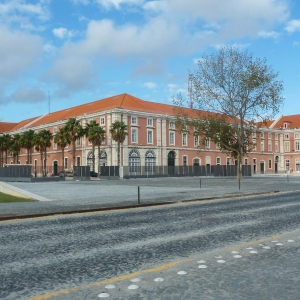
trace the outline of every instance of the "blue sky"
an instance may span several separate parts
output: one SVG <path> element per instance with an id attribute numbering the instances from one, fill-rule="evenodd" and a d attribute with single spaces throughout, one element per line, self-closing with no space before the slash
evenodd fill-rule
<path id="1" fill-rule="evenodd" d="M 145 100 L 172 104 L 172 96 L 180 92 L 187 94 L 188 72 L 197 69 L 196 62 L 204 53 L 208 54 L 222 46 L 233 45 L 249 51 L 258 57 L 267 59 L 267 63 L 279 72 L 279 78 L 284 81 L 284 91 L 285 103 L 281 114 L 300 114 L 300 0 L 163 0 L 159 1 L 139 0 L 0 0 L 0 106 L 0 121 L 17 121 L 48 113 L 48 99 L 50 94 L 50 110 L 54 111 L 122 93 L 128 93 Z"/>

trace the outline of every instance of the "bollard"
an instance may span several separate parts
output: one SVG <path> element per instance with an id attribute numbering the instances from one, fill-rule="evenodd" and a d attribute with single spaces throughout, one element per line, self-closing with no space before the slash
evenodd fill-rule
<path id="1" fill-rule="evenodd" d="M 138 204 L 140 204 L 140 186 L 138 186 Z"/>
<path id="2" fill-rule="evenodd" d="M 201 188 L 201 177 L 200 179 L 200 190 Z"/>

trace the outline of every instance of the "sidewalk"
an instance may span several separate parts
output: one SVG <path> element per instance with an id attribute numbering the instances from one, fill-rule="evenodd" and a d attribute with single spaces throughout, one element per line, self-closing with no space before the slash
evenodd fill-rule
<path id="1" fill-rule="evenodd" d="M 239 190 L 237 179 L 229 178 L 222 178 L 206 177 L 202 178 L 192 177 L 168 178 L 137 179 L 121 180 L 116 181 L 112 180 L 72 181 L 55 182 L 31 183 L 14 182 L 9 184 L 23 190 L 46 198 L 53 201 L 44 202 L 10 203 L 0 204 L 0 220 L 9 217 L 16 217 L 20 216 L 74 212 L 78 211 L 89 210 L 107 209 L 138 205 L 138 185 L 140 188 L 140 204 L 154 204 L 213 198 L 218 198 L 249 195 L 257 193 L 263 193 L 293 191 L 300 189 L 300 177 L 258 177 L 246 178 L 241 180 L 241 189 Z"/>

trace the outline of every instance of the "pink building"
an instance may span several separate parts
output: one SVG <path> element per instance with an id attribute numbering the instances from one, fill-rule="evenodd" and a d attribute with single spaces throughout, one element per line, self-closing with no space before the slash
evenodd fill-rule
<path id="1" fill-rule="evenodd" d="M 208 141 L 205 148 L 200 150 L 198 146 L 198 141 L 192 135 L 182 134 L 176 131 L 173 106 L 165 104 L 145 101 L 127 94 L 115 96 L 36 117 L 16 123 L 0 123 L 0 130 L 1 134 L 7 133 L 11 134 L 22 133 L 30 129 L 37 131 L 44 129 L 48 129 L 54 134 L 63 126 L 69 118 L 76 117 L 84 127 L 92 119 L 96 120 L 106 131 L 106 140 L 101 147 L 101 160 L 97 159 L 98 155 L 96 150 L 96 172 L 99 166 L 106 165 L 110 166 L 117 165 L 117 145 L 112 139 L 109 132 L 110 125 L 116 120 L 122 120 L 128 127 L 128 135 L 121 149 L 121 165 L 139 168 L 141 166 L 167 166 L 173 165 L 177 166 L 210 165 L 231 165 L 236 164 L 226 153 L 222 153 L 212 142 Z M 253 133 L 253 137 L 256 141 L 256 149 L 243 158 L 243 165 L 251 165 L 252 172 L 273 172 L 277 171 L 300 172 L 300 114 L 291 116 L 281 116 L 276 120 L 268 123 L 265 128 L 260 129 L 260 133 Z M 87 138 L 84 137 L 76 142 L 76 165 L 92 165 L 92 147 Z M 51 173 L 62 164 L 61 150 L 54 142 L 48 150 L 47 165 L 52 167 Z M 71 145 L 65 149 L 65 169 L 69 171 L 72 167 Z M 36 167 L 41 165 L 39 153 L 34 150 L 31 163 Z M 19 158 L 21 164 L 27 163 L 27 155 L 26 150 L 22 149 Z M 8 156 L 8 163 L 12 163 L 12 157 Z"/>

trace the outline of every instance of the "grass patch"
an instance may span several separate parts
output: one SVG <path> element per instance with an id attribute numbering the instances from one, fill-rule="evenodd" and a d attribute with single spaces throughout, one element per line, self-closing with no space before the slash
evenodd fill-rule
<path id="1" fill-rule="evenodd" d="M 28 199 L 14 196 L 3 193 L 0 192 L 0 203 L 4 203 L 19 202 L 38 202 L 38 200 Z"/>

